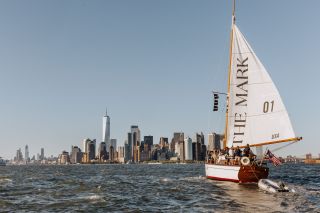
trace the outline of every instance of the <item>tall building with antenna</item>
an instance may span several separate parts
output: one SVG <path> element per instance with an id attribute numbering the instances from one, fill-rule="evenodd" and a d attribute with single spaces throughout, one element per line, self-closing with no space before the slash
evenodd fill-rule
<path id="1" fill-rule="evenodd" d="M 106 108 L 106 112 L 104 116 L 103 117 L 103 129 L 102 142 L 105 142 L 106 146 L 106 149 L 108 153 L 110 150 L 110 118 L 107 113 L 107 109 Z"/>

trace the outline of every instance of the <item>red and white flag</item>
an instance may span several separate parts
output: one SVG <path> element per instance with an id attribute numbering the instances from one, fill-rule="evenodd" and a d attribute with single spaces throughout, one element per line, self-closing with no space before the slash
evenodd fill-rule
<path id="1" fill-rule="evenodd" d="M 269 159 L 273 164 L 275 166 L 281 165 L 282 164 L 279 158 L 277 158 L 274 154 L 273 155 L 269 149 L 266 154 L 269 158 Z"/>

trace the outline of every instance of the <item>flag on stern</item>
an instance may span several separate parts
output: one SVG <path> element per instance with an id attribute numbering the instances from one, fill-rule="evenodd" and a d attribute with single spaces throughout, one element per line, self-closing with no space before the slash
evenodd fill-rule
<path id="1" fill-rule="evenodd" d="M 267 157 L 268 155 L 269 160 L 274 164 L 272 165 L 277 166 L 282 164 L 279 158 L 278 158 L 272 153 L 271 152 L 269 149 L 266 154 Z"/>

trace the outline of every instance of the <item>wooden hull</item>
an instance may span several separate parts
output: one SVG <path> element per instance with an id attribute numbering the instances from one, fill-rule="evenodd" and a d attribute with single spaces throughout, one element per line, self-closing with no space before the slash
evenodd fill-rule
<path id="1" fill-rule="evenodd" d="M 268 176 L 269 170 L 267 167 L 255 165 L 251 165 L 245 166 L 241 165 L 230 165 L 210 164 L 205 164 L 205 168 L 206 176 L 207 178 L 217 180 L 224 181 L 228 181 L 240 183 L 253 183 L 257 182 L 261 179 L 266 179 Z"/>

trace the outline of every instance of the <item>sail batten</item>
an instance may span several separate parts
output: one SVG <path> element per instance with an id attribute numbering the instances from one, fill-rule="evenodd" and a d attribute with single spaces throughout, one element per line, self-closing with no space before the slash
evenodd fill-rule
<path id="1" fill-rule="evenodd" d="M 232 30 L 232 39 L 231 43 L 232 51 L 230 55 L 230 73 L 228 97 L 227 130 L 227 146 L 244 146 L 249 143 L 252 146 L 259 146 L 265 144 L 281 142 L 296 138 L 288 114 L 276 87 L 263 65 L 258 58 L 249 44 L 236 25 L 234 24 Z"/>

